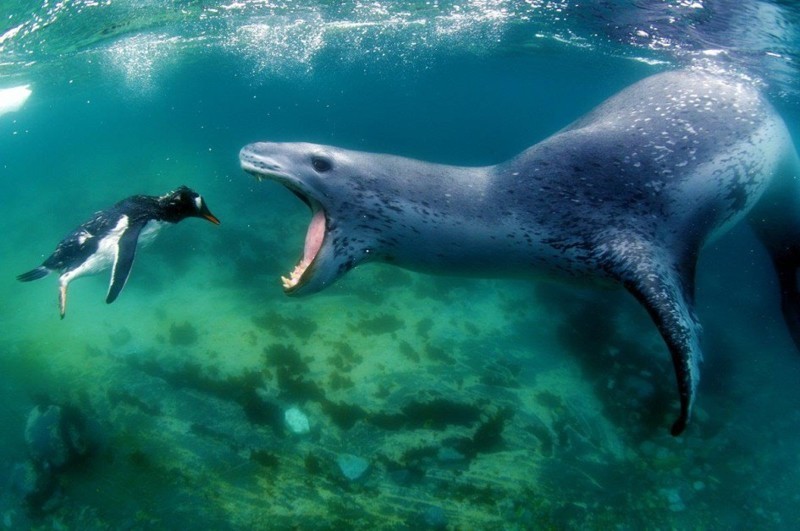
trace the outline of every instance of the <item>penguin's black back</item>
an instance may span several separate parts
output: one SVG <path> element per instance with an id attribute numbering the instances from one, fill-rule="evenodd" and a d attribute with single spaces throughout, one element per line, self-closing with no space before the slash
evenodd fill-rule
<path id="1" fill-rule="evenodd" d="M 157 219 L 159 215 L 159 207 L 157 198 L 143 195 L 129 197 L 120 201 L 108 209 L 96 212 L 93 216 L 70 233 L 59 243 L 53 253 L 41 264 L 48 269 L 61 271 L 71 269 L 86 261 L 92 255 L 97 252 L 100 241 L 116 227 L 123 216 L 128 216 L 128 227 L 137 223 L 145 223 L 151 219 Z"/>
<path id="2" fill-rule="evenodd" d="M 118 216 L 113 222 L 102 211 L 97 213 L 88 221 L 81 225 L 61 240 L 52 254 L 44 261 L 43 266 L 52 270 L 62 270 L 67 269 L 74 265 L 82 263 L 98 250 L 99 237 L 111 230 L 119 220 Z"/>

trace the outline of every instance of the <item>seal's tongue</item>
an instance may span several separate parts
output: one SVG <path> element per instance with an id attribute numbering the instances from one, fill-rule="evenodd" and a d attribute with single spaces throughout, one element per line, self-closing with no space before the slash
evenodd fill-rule
<path id="1" fill-rule="evenodd" d="M 304 247 L 303 256 L 291 273 L 289 277 L 282 277 L 282 282 L 284 289 L 290 289 L 295 287 L 299 282 L 303 274 L 313 261 L 320 249 L 324 239 L 326 224 L 324 211 L 320 209 L 315 212 L 309 225 L 306 236 Z"/>
<path id="2" fill-rule="evenodd" d="M 319 209 L 313 216 L 307 231 L 304 248 L 304 252 L 303 261 L 311 262 L 318 252 L 322 245 L 325 231 L 325 216 L 323 210 Z"/>

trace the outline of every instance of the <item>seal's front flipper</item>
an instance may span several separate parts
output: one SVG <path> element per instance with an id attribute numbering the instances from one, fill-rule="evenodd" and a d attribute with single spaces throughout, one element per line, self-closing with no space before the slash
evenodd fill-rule
<path id="1" fill-rule="evenodd" d="M 106 300 L 108 304 L 114 302 L 124 287 L 129 276 L 135 256 L 138 238 L 144 224 L 137 224 L 127 228 L 120 238 L 117 245 L 110 283 L 109 289 Z"/>
<path id="2" fill-rule="evenodd" d="M 774 181 L 749 216 L 751 226 L 771 257 L 779 282 L 782 313 L 789 332 L 798 350 L 800 350 L 800 295 L 797 275 L 800 268 L 800 160 L 792 148 L 784 167 L 780 168 Z"/>
<path id="3" fill-rule="evenodd" d="M 773 263 L 778 277 L 781 296 L 781 310 L 789 332 L 796 346 L 800 351 L 800 292 L 798 288 L 798 270 L 800 266 L 800 249 L 796 246 L 787 246 L 777 251 L 771 248 Z"/>
<path id="4" fill-rule="evenodd" d="M 671 428 L 672 435 L 676 436 L 683 432 L 690 418 L 699 379 L 699 362 L 703 359 L 699 344 L 700 326 L 694 312 L 694 276 L 696 253 L 690 252 L 679 258 L 664 250 L 656 249 L 644 240 L 636 241 L 626 240 L 612 243 L 608 248 L 609 269 L 647 310 L 666 343 L 671 355 L 675 371 L 680 401 L 680 415 Z"/>

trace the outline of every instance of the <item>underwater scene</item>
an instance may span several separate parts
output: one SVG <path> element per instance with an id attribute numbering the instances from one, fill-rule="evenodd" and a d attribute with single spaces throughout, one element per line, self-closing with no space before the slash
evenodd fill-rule
<path id="1" fill-rule="evenodd" d="M 654 74 L 679 69 L 723 73 L 760 92 L 783 119 L 793 139 L 800 139 L 800 5 L 778 0 L 559 0 L 297 1 L 245 0 L 4 0 L 0 6 L 0 250 L 0 529 L 150 530 L 167 529 L 796 529 L 800 522 L 800 355 L 782 314 L 781 289 L 771 258 L 746 222 L 707 242 L 697 261 L 695 309 L 702 331 L 702 364 L 691 420 L 681 435 L 670 435 L 680 403 L 671 353 L 644 305 L 619 285 L 544 275 L 429 274 L 370 259 L 311 294 L 291 296 L 296 277 L 322 273 L 321 262 L 292 275 L 298 258 L 330 249 L 321 203 L 297 183 L 287 187 L 243 169 L 239 150 L 254 142 L 309 142 L 448 165 L 463 173 L 501 163 L 561 130 L 628 86 Z M 484 229 L 480 218 L 461 220 L 444 238 L 478 238 Z M 153 239 L 144 221 L 181 207 Z M 62 273 L 81 266 L 67 293 Z M 317 174 L 331 170 L 327 159 L 311 159 Z M 59 262 L 45 262 L 65 237 Z M 86 251 L 87 240 L 110 237 Z M 432 192 L 431 209 L 445 208 Z M 372 185 L 365 179 L 344 194 Z"/>

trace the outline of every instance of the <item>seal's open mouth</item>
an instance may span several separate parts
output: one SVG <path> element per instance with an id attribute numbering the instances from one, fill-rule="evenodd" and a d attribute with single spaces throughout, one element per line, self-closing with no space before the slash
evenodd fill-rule
<path id="1" fill-rule="evenodd" d="M 286 293 L 290 293 L 298 288 L 313 275 L 315 262 L 324 242 L 327 225 L 325 212 L 320 203 L 304 193 L 290 182 L 277 176 L 255 174 L 259 181 L 269 178 L 274 178 L 283 184 L 307 205 L 308 205 L 312 213 L 312 219 L 307 229 L 302 256 L 288 275 L 281 278 L 283 288 Z"/>
<path id="2" fill-rule="evenodd" d="M 327 230 L 327 223 L 326 214 L 320 202 L 302 189 L 302 184 L 294 178 L 277 170 L 277 166 L 272 167 L 262 161 L 255 163 L 251 160 L 242 159 L 242 165 L 244 170 L 254 176 L 259 182 L 265 180 L 273 180 L 282 184 L 296 195 L 311 209 L 312 218 L 307 230 L 302 256 L 289 274 L 281 277 L 283 288 L 286 293 L 291 293 L 296 290 L 312 277 L 315 266 L 315 261 L 324 243 Z"/>
<path id="3" fill-rule="evenodd" d="M 303 282 L 306 274 L 311 269 L 315 259 L 321 248 L 323 243 L 326 230 L 326 219 L 324 211 L 320 208 L 315 211 L 312 206 L 313 215 L 312 219 L 307 230 L 303 253 L 302 257 L 288 276 L 281 276 L 282 283 L 284 290 L 288 292 L 293 290 Z"/>

